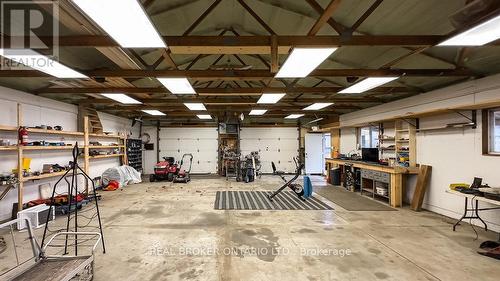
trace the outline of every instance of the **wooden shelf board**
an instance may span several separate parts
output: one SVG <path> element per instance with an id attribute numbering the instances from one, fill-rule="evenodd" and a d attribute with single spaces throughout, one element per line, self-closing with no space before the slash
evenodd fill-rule
<path id="1" fill-rule="evenodd" d="M 460 126 L 450 126 L 432 127 L 426 128 L 416 129 L 416 132 L 435 131 L 439 130 L 454 129 L 463 129 L 471 127 L 473 127 L 473 125 L 462 125 Z"/>
<path id="2" fill-rule="evenodd" d="M 0 125 L 0 131 L 18 131 L 18 127 L 16 126 L 8 126 Z"/>
<path id="3" fill-rule="evenodd" d="M 32 180 L 37 180 L 54 177 L 65 175 L 66 171 L 61 171 L 63 172 L 56 172 L 52 173 L 42 174 L 38 176 L 23 177 L 22 180 L 24 182 Z"/>
<path id="4" fill-rule="evenodd" d="M 89 136 L 93 137 L 104 138 L 109 138 L 122 139 L 124 138 L 120 135 L 109 135 L 103 134 L 89 133 Z"/>
<path id="5" fill-rule="evenodd" d="M 109 145 L 93 146 L 91 145 L 87 147 L 90 149 L 101 149 L 118 148 L 125 148 L 125 146 L 121 145 Z"/>
<path id="6" fill-rule="evenodd" d="M 72 145 L 70 146 L 20 146 L 19 148 L 23 150 L 69 150 L 74 148 L 74 146 Z"/>
<path id="7" fill-rule="evenodd" d="M 82 132 L 62 131 L 53 130 L 41 129 L 31 128 L 27 128 L 27 131 L 31 133 L 47 134 L 64 135 L 82 136 L 85 134 Z"/>
<path id="8" fill-rule="evenodd" d="M 89 156 L 90 159 L 99 159 L 104 158 L 119 157 L 124 156 L 124 154 L 112 154 L 108 155 L 101 155 L 93 156 Z"/>
<path id="9" fill-rule="evenodd" d="M 12 151 L 17 150 L 18 147 L 16 146 L 0 146 L 0 151 Z"/>

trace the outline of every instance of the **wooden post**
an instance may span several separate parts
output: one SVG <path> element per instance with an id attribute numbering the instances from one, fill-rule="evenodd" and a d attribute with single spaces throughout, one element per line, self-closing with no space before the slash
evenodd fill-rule
<path id="1" fill-rule="evenodd" d="M 122 152 L 122 165 L 128 165 L 128 159 L 126 151 L 127 137 L 125 134 L 124 137 L 120 140 L 122 140 L 122 148 L 120 148 L 121 154 Z"/>
<path id="2" fill-rule="evenodd" d="M 409 125 L 409 167 L 416 167 L 416 127 L 412 125 Z M 416 124 L 416 120 L 414 119 L 413 120 Z"/>
<path id="3" fill-rule="evenodd" d="M 18 149 L 17 147 L 18 155 L 18 182 L 19 180 L 18 189 L 18 211 L 22 211 L 23 209 L 23 191 L 24 187 L 23 174 L 23 151 L 18 139 Z M 17 125 L 19 131 L 19 129 L 23 123 L 22 106 L 19 102 L 17 105 Z"/>
<path id="4" fill-rule="evenodd" d="M 391 187 L 390 201 L 390 205 L 393 207 L 402 207 L 402 199 L 403 181 L 403 177 L 401 173 L 391 173 L 391 183 L 390 189 Z"/>
<path id="5" fill-rule="evenodd" d="M 88 116 L 84 116 L 84 141 L 84 167 L 85 173 L 89 174 L 89 168 L 90 164 L 89 157 L 89 118 Z"/>
<path id="6" fill-rule="evenodd" d="M 18 211 L 22 211 L 23 209 L 23 190 L 24 186 L 23 175 L 23 149 L 19 145 L 18 150 L 18 182 L 19 180 L 18 189 Z"/>
<path id="7" fill-rule="evenodd" d="M 340 129 L 332 129 L 331 132 L 331 147 L 332 145 L 331 157 L 334 158 L 334 153 L 336 149 L 340 154 L 340 140 L 341 142 L 340 135 Z"/>

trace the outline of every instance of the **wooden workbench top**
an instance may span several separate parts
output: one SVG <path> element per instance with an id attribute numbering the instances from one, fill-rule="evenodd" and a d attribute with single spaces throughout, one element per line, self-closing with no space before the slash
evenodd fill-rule
<path id="1" fill-rule="evenodd" d="M 382 165 L 374 163 L 370 163 L 361 161 L 351 160 L 345 160 L 333 158 L 325 158 L 326 162 L 329 163 L 340 164 L 342 165 L 347 164 L 351 164 L 357 168 L 373 170 L 393 174 L 418 174 L 418 167 L 403 167 L 399 166 L 393 167 Z"/>

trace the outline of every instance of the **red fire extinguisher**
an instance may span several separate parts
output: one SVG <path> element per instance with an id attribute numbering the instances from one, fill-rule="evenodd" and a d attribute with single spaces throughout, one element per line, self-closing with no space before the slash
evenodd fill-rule
<path id="1" fill-rule="evenodd" d="M 28 143 L 28 131 L 25 127 L 21 127 L 19 130 L 19 144 L 22 145 L 27 145 Z"/>

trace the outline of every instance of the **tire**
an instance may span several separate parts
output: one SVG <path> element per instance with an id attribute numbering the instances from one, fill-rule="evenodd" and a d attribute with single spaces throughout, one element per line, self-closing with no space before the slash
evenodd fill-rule
<path id="1" fill-rule="evenodd" d="M 150 175 L 150 179 L 149 177 L 150 182 L 155 182 L 156 179 L 154 174 Z"/>
<path id="2" fill-rule="evenodd" d="M 174 177 L 174 174 L 172 173 L 168 173 L 167 176 L 167 181 L 172 182 Z"/>

